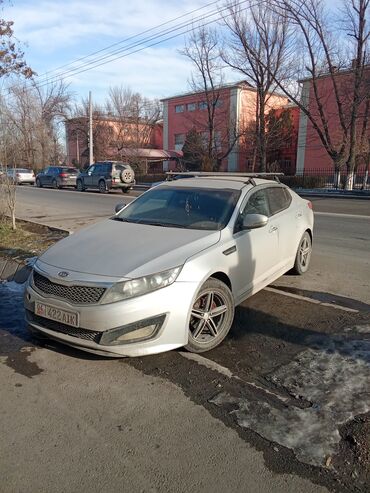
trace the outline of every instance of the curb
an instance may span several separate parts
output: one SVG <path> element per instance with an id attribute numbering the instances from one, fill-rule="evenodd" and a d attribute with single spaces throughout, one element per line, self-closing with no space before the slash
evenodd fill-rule
<path id="1" fill-rule="evenodd" d="M 0 281 L 5 281 L 9 282 L 13 281 L 19 284 L 22 284 L 26 282 L 31 272 L 32 268 L 32 262 L 20 261 L 4 257 L 0 257 Z"/>
<path id="2" fill-rule="evenodd" d="M 347 199 L 355 199 L 370 200 L 370 191 L 360 191 L 356 192 L 352 191 L 337 191 L 327 190 L 323 191 L 315 190 L 296 189 L 293 188 L 294 192 L 301 196 L 313 197 L 317 197 L 330 198 L 328 197 Z"/>

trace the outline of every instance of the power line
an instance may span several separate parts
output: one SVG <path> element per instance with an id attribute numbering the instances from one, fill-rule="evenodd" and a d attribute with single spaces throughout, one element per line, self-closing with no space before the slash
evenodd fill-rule
<path id="1" fill-rule="evenodd" d="M 194 23 L 217 15 L 217 17 L 201 24 L 201 27 L 204 27 L 220 20 L 224 11 L 229 7 L 224 8 L 207 12 L 206 15 L 201 15 L 196 18 L 171 28 L 158 33 L 152 36 L 142 39 L 138 42 L 119 49 L 100 57 L 95 60 L 91 60 L 67 71 L 58 73 L 50 79 L 46 79 L 39 84 L 38 87 L 43 87 L 51 83 L 82 73 L 112 62 L 116 60 L 142 51 L 190 32 L 193 28 Z M 149 41 L 154 41 L 144 47 L 140 45 Z M 242 11 L 247 10 L 248 6 L 240 10 Z M 244 2 L 240 0 L 237 4 L 238 5 Z M 190 14 L 184 14 L 180 18 Z M 136 37 L 143 35 L 139 34 Z M 169 24 L 171 21 L 167 21 Z"/>
<path id="2" fill-rule="evenodd" d="M 114 47 L 136 38 L 144 34 L 154 31 L 159 28 L 171 23 L 175 21 L 188 16 L 194 13 L 209 7 L 210 6 L 218 3 L 218 0 L 216 0 L 196 9 L 160 24 L 135 35 L 133 35 L 120 41 L 116 42 L 101 49 L 91 53 L 83 56 L 72 61 L 57 67 L 54 69 L 46 72 L 37 77 L 42 78 L 48 74 L 55 72 L 62 68 L 67 67 L 81 61 L 108 50 Z"/>

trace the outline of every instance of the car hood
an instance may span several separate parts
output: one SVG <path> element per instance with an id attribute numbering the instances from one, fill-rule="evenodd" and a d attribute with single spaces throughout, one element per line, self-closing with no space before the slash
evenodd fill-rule
<path id="1" fill-rule="evenodd" d="M 65 270 L 95 275 L 122 278 L 135 278 L 161 271 L 181 265 L 190 257 L 218 242 L 220 238 L 220 231 L 206 231 L 164 227 L 130 223 L 111 220 L 107 220 L 89 227 L 58 242 L 41 255 L 40 260 L 45 264 Z"/>

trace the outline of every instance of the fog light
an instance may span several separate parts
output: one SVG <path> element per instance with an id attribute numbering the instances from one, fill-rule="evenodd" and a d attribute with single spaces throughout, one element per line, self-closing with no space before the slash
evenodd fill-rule
<path id="1" fill-rule="evenodd" d="M 156 336 L 163 325 L 166 315 L 163 314 L 156 317 L 146 319 L 124 326 L 109 330 L 103 333 L 100 340 L 100 345 L 118 345 L 143 341 L 150 339 Z"/>

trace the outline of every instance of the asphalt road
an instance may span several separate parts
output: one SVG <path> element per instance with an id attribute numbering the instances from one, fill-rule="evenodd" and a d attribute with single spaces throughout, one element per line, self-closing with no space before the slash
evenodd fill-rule
<path id="1" fill-rule="evenodd" d="M 370 304 L 370 199 L 319 198 L 312 198 L 315 214 L 315 230 L 314 251 L 310 271 L 303 277 L 284 276 L 275 283 L 276 286 L 294 289 L 299 293 L 334 301 L 339 297 L 350 298 L 342 302 L 359 301 Z M 72 190 L 62 190 L 40 189 L 24 186 L 17 189 L 17 217 L 74 231 L 88 224 L 99 221 L 111 215 L 117 203 L 130 201 L 142 192 L 134 191 L 127 195 L 117 191 L 104 195 L 94 192 L 79 192 Z"/>

